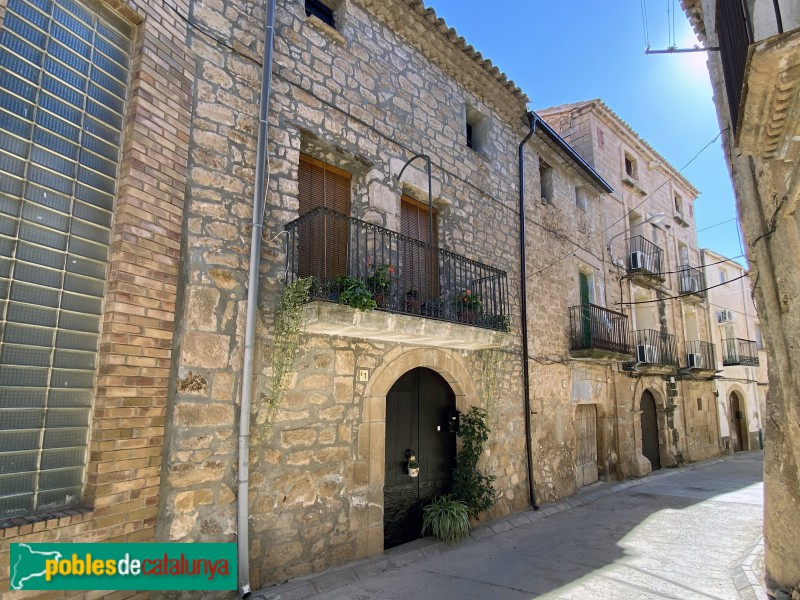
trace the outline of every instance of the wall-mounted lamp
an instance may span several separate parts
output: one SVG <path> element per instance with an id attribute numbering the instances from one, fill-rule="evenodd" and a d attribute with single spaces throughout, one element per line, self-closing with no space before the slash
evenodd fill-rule
<path id="1" fill-rule="evenodd" d="M 612 248 L 612 245 L 615 239 L 630 232 L 630 227 L 611 237 L 608 243 L 608 249 L 611 259 L 612 264 L 622 268 L 626 267 L 621 259 L 615 259 Z M 654 225 L 662 221 L 666 214 L 662 212 L 650 215 L 646 220 L 641 223 L 643 225 L 650 224 Z"/>

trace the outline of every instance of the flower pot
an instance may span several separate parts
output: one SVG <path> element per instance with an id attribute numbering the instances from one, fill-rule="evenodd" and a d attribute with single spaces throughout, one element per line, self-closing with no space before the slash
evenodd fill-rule
<path id="1" fill-rule="evenodd" d="M 418 477 L 419 473 L 419 468 L 417 467 L 415 468 L 408 468 L 408 473 L 411 478 L 415 478 Z"/>

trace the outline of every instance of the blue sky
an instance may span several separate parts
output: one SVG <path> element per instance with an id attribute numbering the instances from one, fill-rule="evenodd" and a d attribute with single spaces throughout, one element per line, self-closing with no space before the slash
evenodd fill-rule
<path id="1" fill-rule="evenodd" d="M 561 2 L 543 2 L 539 0 L 496 0 L 490 3 L 476 0 L 425 0 L 446 22 L 487 58 L 491 60 L 526 92 L 534 109 L 600 97 L 678 170 L 719 133 L 704 53 L 646 55 L 640 0 L 565 0 Z M 695 204 L 696 223 L 699 230 L 736 217 L 735 201 L 720 142 L 716 141 L 682 172 L 701 192 Z M 654 50 L 669 46 L 668 25 L 674 20 L 666 11 L 674 6 L 675 39 L 679 48 L 692 47 L 697 41 L 676 0 L 645 0 L 650 45 Z M 698 233 L 699 243 L 729 257 L 742 254 L 737 222 L 732 221 Z"/>

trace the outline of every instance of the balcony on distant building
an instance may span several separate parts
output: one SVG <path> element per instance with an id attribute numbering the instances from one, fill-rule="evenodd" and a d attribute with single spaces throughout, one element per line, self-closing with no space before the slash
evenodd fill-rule
<path id="1" fill-rule="evenodd" d="M 800 151 L 800 121 L 795 117 L 800 106 L 800 73 L 796 67 L 800 62 L 800 7 L 796 1 L 752 0 L 745 1 L 717 0 L 716 26 L 728 100 L 738 148 L 742 153 L 769 159 L 786 159 L 796 161 Z"/>
<path id="2" fill-rule="evenodd" d="M 728 338 L 722 340 L 723 352 L 723 366 L 730 366 L 740 365 L 744 366 L 759 366 L 759 361 L 757 343 L 756 341 L 737 338 Z"/>
<path id="3" fill-rule="evenodd" d="M 649 240 L 640 235 L 628 239 L 629 254 L 627 264 L 629 274 L 635 280 L 640 283 L 651 285 L 656 285 L 665 281 L 663 274 L 663 253 L 662 249 Z"/>
<path id="4" fill-rule="evenodd" d="M 630 360 L 633 353 L 631 348 L 629 332 L 628 317 L 624 314 L 591 304 L 584 304 L 570 307 L 570 355 L 575 358 L 607 359 L 618 360 Z"/>
<path id="5" fill-rule="evenodd" d="M 384 340 L 465 348 L 497 347 L 496 337 L 476 329 L 507 332 L 511 326 L 508 283 L 506 272 L 379 226 L 324 208 L 317 208 L 288 224 L 287 280 L 312 277 L 310 299 L 368 309 L 354 312 L 343 307 L 314 310 L 313 323 L 307 323 L 308 331 Z M 380 312 L 424 318 L 429 325 L 423 325 L 421 319 L 414 321 L 380 319 Z M 456 329 L 444 324 L 466 325 L 471 327 Z M 429 321 L 442 322 L 438 328 Z"/>
<path id="6" fill-rule="evenodd" d="M 646 373 L 667 373 L 675 370 L 678 366 L 676 341 L 674 335 L 651 329 L 642 329 L 633 332 L 634 369 Z"/>
<path id="7" fill-rule="evenodd" d="M 716 353 L 714 344 L 704 341 L 697 340 L 686 342 L 685 347 L 686 352 L 684 360 L 685 366 L 681 371 L 690 377 L 699 379 L 710 378 L 714 376 L 716 372 Z"/>
<path id="8" fill-rule="evenodd" d="M 680 267 L 678 271 L 679 285 L 679 292 L 686 300 L 693 301 L 703 301 L 706 297 L 706 285 L 704 272 L 700 269 L 686 265 Z"/>

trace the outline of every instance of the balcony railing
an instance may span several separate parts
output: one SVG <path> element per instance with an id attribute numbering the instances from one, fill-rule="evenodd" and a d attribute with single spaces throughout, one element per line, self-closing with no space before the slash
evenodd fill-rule
<path id="1" fill-rule="evenodd" d="M 697 341 L 686 342 L 686 355 L 685 359 L 687 368 L 703 370 L 716 370 L 716 360 L 715 347 L 713 343 L 706 342 L 697 340 Z"/>
<path id="2" fill-rule="evenodd" d="M 758 366 L 759 364 L 757 345 L 756 341 L 737 338 L 728 338 L 722 340 L 723 352 L 723 365 L 728 366 L 740 365 L 751 366 Z"/>
<path id="3" fill-rule="evenodd" d="M 687 265 L 680 268 L 678 273 L 680 294 L 684 294 L 691 293 L 703 298 L 706 298 L 706 291 L 705 276 L 702 270 Z"/>
<path id="4" fill-rule="evenodd" d="M 663 253 L 661 248 L 642 236 L 634 236 L 628 240 L 629 249 L 628 268 L 629 272 L 636 272 L 660 276 L 663 271 L 662 264 L 662 257 Z"/>
<path id="5" fill-rule="evenodd" d="M 800 27 L 800 19 L 796 10 L 793 12 L 790 7 L 791 2 L 777 2 L 773 0 L 717 0 L 716 13 L 716 29 L 719 37 L 720 53 L 733 126 L 737 127 L 739 107 L 742 93 L 749 45 L 772 36 Z"/>
<path id="6" fill-rule="evenodd" d="M 599 350 L 611 353 L 630 355 L 632 352 L 630 342 L 628 319 L 626 315 L 591 304 L 585 304 L 577 306 L 570 307 L 570 351 L 587 350 Z"/>
<path id="7" fill-rule="evenodd" d="M 655 330 L 644 329 L 634 331 L 633 336 L 635 358 L 637 363 L 672 366 L 678 367 L 676 345 L 674 336 Z"/>
<path id="8" fill-rule="evenodd" d="M 399 233 L 323 208 L 317 208 L 286 225 L 288 234 L 287 279 L 314 277 L 310 298 L 348 304 L 353 295 L 374 300 L 377 310 L 414 315 L 502 331 L 509 331 L 510 319 L 508 284 L 506 272 L 466 258 Z"/>

